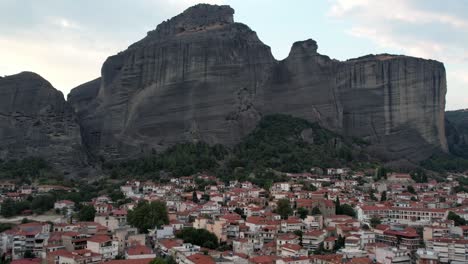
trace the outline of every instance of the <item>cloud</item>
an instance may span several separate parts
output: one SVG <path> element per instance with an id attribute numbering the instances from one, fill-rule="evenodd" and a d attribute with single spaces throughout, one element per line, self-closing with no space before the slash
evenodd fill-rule
<path id="1" fill-rule="evenodd" d="M 417 9 L 416 1 L 406 0 L 381 1 L 361 0 L 335 0 L 332 6 L 329 13 L 331 16 L 340 17 L 350 15 L 357 15 L 358 10 L 360 16 L 371 18 L 378 18 L 386 20 L 393 20 L 411 23 L 424 24 L 435 22 L 446 24 L 450 26 L 456 27 L 461 29 L 468 30 L 468 20 L 452 14 L 443 13 L 439 10 L 430 11 Z"/>
<path id="2" fill-rule="evenodd" d="M 83 28 L 75 22 L 66 18 L 60 17 L 50 17 L 47 19 L 52 25 L 65 29 L 72 29 L 76 30 L 81 29 Z"/>
<path id="3" fill-rule="evenodd" d="M 382 52 L 391 52 L 429 59 L 434 59 L 444 62 L 446 66 L 449 86 L 447 100 L 449 108 L 461 108 L 466 102 L 465 98 L 468 98 L 468 40 L 468 17 L 459 15 L 468 13 L 468 5 L 455 6 L 456 2 L 446 1 L 441 8 L 437 2 L 412 0 L 375 1 L 370 0 L 332 0 L 328 16 L 334 19 L 345 21 L 348 27 L 343 30 L 351 36 L 368 40 L 375 44 Z"/>
<path id="4" fill-rule="evenodd" d="M 99 76 L 102 64 L 107 57 L 125 49 L 132 43 L 144 37 L 148 31 L 152 30 L 163 21 L 198 3 L 223 4 L 225 0 L 141 0 L 137 1 L 115 0 L 106 0 L 98 1 L 92 0 L 66 1 L 44 0 L 38 1 L 28 0 L 26 5 L 23 1 L 0 1 L 0 57 L 3 62 L 0 67 L 0 75 L 8 75 L 27 70 L 37 72 L 47 79 L 58 89 L 62 90 L 66 96 L 70 89 L 76 86 Z"/>

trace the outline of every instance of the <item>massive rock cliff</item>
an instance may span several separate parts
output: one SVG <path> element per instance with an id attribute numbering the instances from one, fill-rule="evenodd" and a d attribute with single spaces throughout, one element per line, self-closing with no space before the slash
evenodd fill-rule
<path id="1" fill-rule="evenodd" d="M 81 146 L 80 130 L 72 107 L 65 101 L 62 93 L 58 91 L 47 81 L 37 74 L 29 72 L 23 72 L 18 74 L 0 78 L 0 159 L 21 159 L 27 157 L 42 157 L 64 173 L 77 174 L 80 168 L 86 167 L 86 157 Z"/>
<path id="2" fill-rule="evenodd" d="M 369 149 L 377 154 L 382 153 L 386 159 L 395 160 L 403 158 L 415 161 L 426 158 L 439 149 L 447 152 L 447 146 L 444 127 L 444 117 L 446 86 L 445 68 L 441 62 L 426 60 L 404 56 L 394 56 L 386 54 L 373 56 L 373 55 L 351 60 L 340 64 L 337 73 L 336 82 L 339 92 L 339 97 L 343 107 L 343 132 L 347 135 L 368 139 L 372 144 Z"/>
<path id="3" fill-rule="evenodd" d="M 269 48 L 260 41 L 255 32 L 245 25 L 233 22 L 233 10 L 225 6 L 198 5 L 163 23 L 143 39 L 117 55 L 109 57 L 102 67 L 102 80 L 94 101 L 89 103 L 88 108 L 80 111 L 77 100 L 86 89 L 78 88 L 74 89 L 69 99 L 72 104 L 77 105 L 85 144 L 93 153 L 110 158 L 125 157 L 154 149 L 158 150 L 178 142 L 199 140 L 211 143 L 232 144 L 239 141 L 241 137 L 253 129 L 261 114 L 254 108 L 254 99 L 256 91 L 262 84 L 269 69 L 275 62 Z"/>
<path id="4" fill-rule="evenodd" d="M 458 156 L 468 159 L 468 109 L 463 109 L 465 110 L 451 111 L 446 112 L 446 130 L 448 145 L 451 153 Z"/>
<path id="5" fill-rule="evenodd" d="M 426 158 L 436 149 L 447 150 L 444 129 L 444 116 L 446 85 L 444 65 L 436 61 L 393 55 L 373 55 L 341 62 L 317 53 L 317 43 L 312 40 L 296 42 L 285 60 L 276 62 L 269 49 L 248 26 L 233 21 L 234 10 L 227 6 L 198 5 L 161 24 L 144 38 L 119 54 L 109 57 L 102 67 L 101 78 L 74 89 L 68 98 L 78 114 L 84 144 L 93 156 L 109 159 L 126 158 L 165 148 L 178 142 L 189 141 L 201 141 L 233 145 L 252 130 L 262 115 L 277 113 L 284 113 L 318 122 L 323 126 L 345 135 L 362 138 L 370 143 L 369 150 L 388 160 L 405 160 L 416 161 Z"/>

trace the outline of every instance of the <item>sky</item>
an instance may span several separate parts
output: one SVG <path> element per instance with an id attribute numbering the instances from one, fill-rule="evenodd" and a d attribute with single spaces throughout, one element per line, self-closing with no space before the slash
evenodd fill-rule
<path id="1" fill-rule="evenodd" d="M 442 61 L 446 67 L 448 88 L 446 109 L 450 110 L 468 108 L 468 0 L 289 0 L 145 0 L 0 0 L 0 76 L 9 75 L 24 71 L 34 71 L 48 80 L 66 95 L 72 88 L 100 76 L 101 66 L 107 57 L 125 49 L 131 44 L 139 40 L 160 23 L 178 14 L 196 3 L 227 4 L 235 8 L 235 21 L 247 24 L 255 31 L 263 42 L 270 46 L 276 59 L 285 59 L 293 42 L 310 38 L 318 42 L 320 53 L 341 60 L 372 54 L 385 53 L 401 54 Z"/>

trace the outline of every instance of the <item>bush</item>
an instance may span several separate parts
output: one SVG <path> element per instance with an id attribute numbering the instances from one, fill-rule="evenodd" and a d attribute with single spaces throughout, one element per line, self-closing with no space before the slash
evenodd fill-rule
<path id="1" fill-rule="evenodd" d="M 204 229 L 186 228 L 185 228 L 175 235 L 177 236 L 175 237 L 182 239 L 185 243 L 189 243 L 211 249 L 215 249 L 219 246 L 218 239 L 214 234 Z"/>

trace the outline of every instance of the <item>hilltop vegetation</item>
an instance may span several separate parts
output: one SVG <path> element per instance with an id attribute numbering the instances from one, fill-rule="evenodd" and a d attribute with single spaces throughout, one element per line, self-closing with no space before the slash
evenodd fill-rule
<path id="1" fill-rule="evenodd" d="M 42 158 L 32 157 L 28 157 L 20 160 L 0 160 L 0 179 L 6 179 L 11 180 L 13 179 L 20 182 L 37 180 L 37 181 L 45 183 L 46 182 L 51 183 L 49 182 L 59 181 L 63 180 L 63 175 L 54 170 L 52 166 Z"/>
<path id="2" fill-rule="evenodd" d="M 315 124 L 302 119 L 284 115 L 273 115 L 264 117 L 260 122 L 255 130 L 246 137 L 237 145 L 231 148 L 220 145 L 211 146 L 204 143 L 186 143 L 176 145 L 161 153 L 154 153 L 149 156 L 124 162 L 103 164 L 105 169 L 113 178 L 126 176 L 152 178 L 159 178 L 161 170 L 175 176 L 190 175 L 199 172 L 212 172 L 224 179 L 246 179 L 254 175 L 253 181 L 263 185 L 265 179 L 275 180 L 281 177 L 277 172 L 300 172 L 307 171 L 312 167 L 327 167 L 351 165 L 358 160 L 366 160 L 365 156 L 359 149 L 359 144 L 348 142 L 340 136 Z"/>

